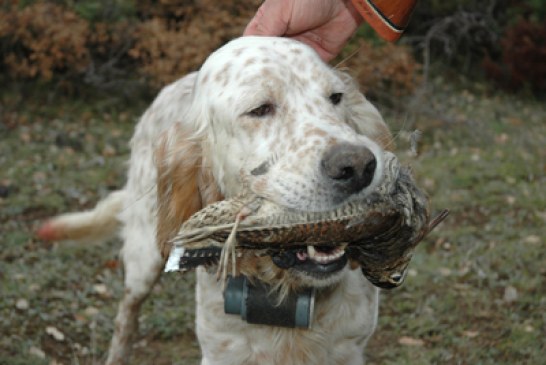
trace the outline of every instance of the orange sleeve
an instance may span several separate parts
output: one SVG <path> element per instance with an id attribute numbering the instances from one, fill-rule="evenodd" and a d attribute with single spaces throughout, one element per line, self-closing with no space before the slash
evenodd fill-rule
<path id="1" fill-rule="evenodd" d="M 403 33 L 408 23 L 414 8 L 418 0 L 351 0 L 357 10 L 376 32 L 384 39 L 391 42 L 399 39 Z"/>

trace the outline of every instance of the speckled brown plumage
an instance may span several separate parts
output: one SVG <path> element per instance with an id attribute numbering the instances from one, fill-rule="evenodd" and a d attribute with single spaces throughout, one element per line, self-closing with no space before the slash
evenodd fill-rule
<path id="1" fill-rule="evenodd" d="M 266 253 L 309 245 L 320 246 L 337 246 L 347 243 L 346 252 L 349 257 L 360 264 L 363 274 L 375 285 L 386 288 L 398 286 L 403 282 L 406 270 L 416 246 L 448 213 L 444 210 L 434 219 L 430 220 L 427 199 L 423 192 L 416 186 L 409 169 L 400 166 L 397 158 L 392 153 L 386 153 L 384 180 L 373 193 L 365 197 L 353 200 L 332 211 L 322 212 L 304 212 L 285 209 L 257 196 L 250 194 L 212 204 L 193 215 L 181 228 L 179 234 L 170 242 L 175 246 L 182 246 L 185 250 L 180 269 L 188 269 L 202 264 L 207 265 L 216 263 L 220 252 L 234 227 L 234 223 L 239 215 L 240 221 L 235 233 L 236 250 L 254 249 Z"/>

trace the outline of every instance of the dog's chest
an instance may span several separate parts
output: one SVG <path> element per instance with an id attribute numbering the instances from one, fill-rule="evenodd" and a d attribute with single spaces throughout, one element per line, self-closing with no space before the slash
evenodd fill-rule
<path id="1" fill-rule="evenodd" d="M 197 271 L 197 290 L 196 329 L 203 355 L 203 364 L 217 365 L 238 364 L 258 364 L 263 365 L 284 364 L 304 365 L 333 364 L 363 364 L 363 348 L 367 340 L 372 334 L 376 324 L 378 299 L 378 291 L 362 277 L 361 271 L 349 272 L 339 285 L 329 293 L 317 295 L 312 329 L 293 329 L 269 326 L 248 324 L 235 315 L 225 315 L 223 308 L 224 303 L 221 290 L 215 277 L 202 270 Z"/>

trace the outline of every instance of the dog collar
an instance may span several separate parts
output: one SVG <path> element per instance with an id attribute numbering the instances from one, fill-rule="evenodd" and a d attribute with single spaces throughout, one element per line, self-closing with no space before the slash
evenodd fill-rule
<path id="1" fill-rule="evenodd" d="M 250 282 L 245 276 L 241 275 L 234 277 L 228 276 L 227 283 L 224 293 L 224 313 L 239 315 L 248 323 L 293 328 L 311 328 L 314 310 L 315 292 L 314 288 L 305 288 L 296 292 L 291 291 L 283 301 L 279 304 L 275 294 L 270 286 L 260 281 L 254 281 Z"/>

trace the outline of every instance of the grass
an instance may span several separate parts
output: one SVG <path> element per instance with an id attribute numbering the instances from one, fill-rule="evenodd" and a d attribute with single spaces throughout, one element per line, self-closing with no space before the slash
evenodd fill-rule
<path id="1" fill-rule="evenodd" d="M 385 112 L 388 122 L 397 133 L 398 155 L 412 166 L 420 183 L 431 196 L 433 209 L 449 208 L 452 214 L 416 251 L 407 280 L 401 288 L 383 292 L 378 329 L 368 345 L 369 364 L 542 364 L 545 352 L 546 308 L 546 244 L 544 240 L 546 219 L 546 111 L 542 101 L 491 91 L 479 84 L 436 78 L 431 85 L 432 90 L 402 113 Z M 38 92 L 29 99 L 7 87 L 2 93 L 0 132 L 0 229 L 1 233 L 0 274 L 3 295 L 0 305 L 0 363 L 13 365 L 62 363 L 67 364 L 97 364 L 103 359 L 113 327 L 112 321 L 122 289 L 122 270 L 118 261 L 119 241 L 96 245 L 47 244 L 33 238 L 33 230 L 40 221 L 56 213 L 91 207 L 101 197 L 123 185 L 129 140 L 138 116 L 144 109 L 145 103 L 133 105 L 110 98 L 94 98 L 86 101 L 58 97 L 49 101 Z M 142 310 L 140 335 L 134 359 L 135 364 L 198 364 L 199 351 L 193 330 L 194 300 L 192 276 L 164 275 Z M 409 157 L 407 137 L 414 127 L 424 132 L 417 157 Z"/>

